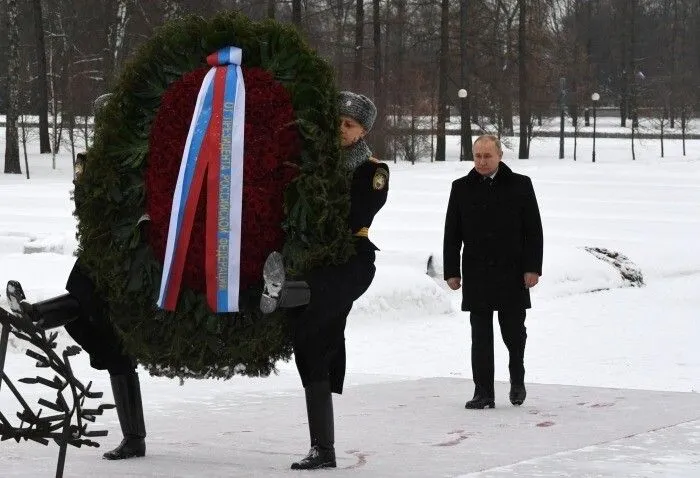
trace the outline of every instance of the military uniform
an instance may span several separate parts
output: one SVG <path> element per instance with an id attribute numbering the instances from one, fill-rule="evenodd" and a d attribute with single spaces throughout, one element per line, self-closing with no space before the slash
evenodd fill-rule
<path id="1" fill-rule="evenodd" d="M 109 319 L 107 303 L 98 292 L 86 266 L 78 258 L 69 276 L 66 286 L 67 294 L 32 304 L 23 301 L 22 308 L 27 316 L 41 327 L 50 328 L 63 326 L 71 337 L 89 354 L 91 366 L 99 370 L 108 370 L 114 396 L 118 417 L 124 438 L 117 448 L 104 454 L 106 459 L 121 459 L 145 455 L 145 438 L 146 434 L 139 380 L 136 372 L 137 362 L 124 351 L 122 340 L 114 326 Z M 85 155 L 80 152 L 76 166 L 76 175 L 82 171 Z M 76 197 L 76 208 L 81 202 Z"/>
<path id="2" fill-rule="evenodd" d="M 89 354 L 91 366 L 98 370 L 108 370 L 111 375 L 130 373 L 136 369 L 136 361 L 124 352 L 121 339 L 107 315 L 107 306 L 95 289 L 95 284 L 85 271 L 79 258 L 75 264 L 67 280 L 66 289 L 72 297 L 76 299 L 80 305 L 76 319 L 66 324 L 65 328 L 69 335 Z"/>
<path id="3" fill-rule="evenodd" d="M 311 272 L 307 279 L 311 292 L 311 300 L 307 306 L 296 311 L 294 329 L 295 362 L 305 388 L 309 383 L 329 380 L 332 392 L 342 394 L 345 371 L 345 344 L 344 331 L 347 318 L 354 302 L 369 288 L 375 273 L 375 251 L 379 249 L 369 239 L 368 232 L 375 216 L 386 202 L 389 185 L 389 170 L 387 165 L 373 160 L 368 160 L 357 166 L 353 173 L 351 188 L 351 202 L 349 225 L 354 236 L 356 253 L 345 264 L 322 267 Z"/>
<path id="4" fill-rule="evenodd" d="M 345 91 L 338 94 L 338 110 L 341 121 L 341 142 L 344 146 L 343 153 L 344 165 L 351 176 L 348 228 L 354 237 L 355 252 L 345 264 L 331 265 L 312 270 L 302 281 L 286 281 L 283 257 L 277 251 L 269 255 L 263 268 L 264 288 L 260 304 L 262 313 L 270 313 L 278 307 L 290 308 L 288 316 L 293 320 L 295 361 L 304 387 L 311 448 L 306 457 L 292 464 L 291 469 L 311 469 L 336 467 L 332 393 L 342 393 L 346 366 L 346 356 L 344 332 L 348 316 L 355 301 L 368 289 L 375 275 L 375 251 L 379 249 L 369 240 L 369 230 L 376 214 L 386 202 L 389 186 L 389 167 L 374 159 L 363 137 L 371 129 L 377 114 L 376 108 L 370 99 L 363 95 Z"/>

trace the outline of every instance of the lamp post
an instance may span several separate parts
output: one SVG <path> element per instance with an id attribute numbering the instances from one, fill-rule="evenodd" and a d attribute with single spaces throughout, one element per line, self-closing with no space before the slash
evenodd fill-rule
<path id="1" fill-rule="evenodd" d="M 467 90 L 463 88 L 458 90 L 458 96 L 460 100 L 460 161 L 465 161 L 465 145 L 467 142 L 467 128 L 470 127 L 470 120 L 468 117 L 466 107 L 466 101 L 468 94 Z"/>
<path id="2" fill-rule="evenodd" d="M 596 162 L 596 133 L 597 111 L 597 103 L 600 99 L 600 95 L 595 91 L 591 96 L 593 103 L 593 143 L 592 158 L 592 162 Z"/>

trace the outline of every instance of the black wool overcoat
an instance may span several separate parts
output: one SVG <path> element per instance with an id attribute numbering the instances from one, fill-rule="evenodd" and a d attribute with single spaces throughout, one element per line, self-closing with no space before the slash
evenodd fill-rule
<path id="1" fill-rule="evenodd" d="M 531 307 L 529 291 L 524 284 L 524 272 L 533 272 L 542 275 L 543 239 L 541 219 L 533 186 L 529 177 L 515 173 L 507 166 L 501 162 L 493 180 L 484 179 L 474 168 L 465 176 L 453 182 L 446 215 L 443 246 L 444 278 L 461 277 L 463 294 L 462 311 L 485 311 L 523 309 Z"/>

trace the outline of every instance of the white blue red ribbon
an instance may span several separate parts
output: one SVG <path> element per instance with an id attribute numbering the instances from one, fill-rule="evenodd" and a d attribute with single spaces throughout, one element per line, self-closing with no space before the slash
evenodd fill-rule
<path id="1" fill-rule="evenodd" d="M 184 267 L 197 205 L 205 178 L 207 182 L 206 208 L 205 257 L 206 296 L 209 307 L 216 312 L 238 312 L 240 277 L 241 214 L 242 208 L 245 94 L 241 65 L 242 51 L 236 47 L 226 47 L 207 57 L 207 61 L 212 67 L 205 77 L 199 92 L 181 163 L 177 184 L 174 192 L 158 306 L 167 310 L 175 310 L 180 290 Z"/>

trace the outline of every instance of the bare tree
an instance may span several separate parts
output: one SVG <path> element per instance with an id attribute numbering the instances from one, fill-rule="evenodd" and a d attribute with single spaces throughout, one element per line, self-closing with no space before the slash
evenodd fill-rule
<path id="1" fill-rule="evenodd" d="M 20 93 L 21 100 L 20 102 L 23 113 L 19 117 L 19 139 L 21 142 L 25 168 L 26 178 L 30 180 L 30 172 L 28 158 L 28 144 L 32 137 L 32 126 L 30 125 L 30 121 L 26 112 L 30 111 L 31 101 L 30 88 L 24 87 Z M 32 75 L 31 66 L 28 62 L 24 65 L 26 85 L 30 83 L 31 75 Z"/>
<path id="2" fill-rule="evenodd" d="M 4 173 L 21 174 L 20 160 L 19 155 L 18 128 L 17 122 L 19 105 L 20 60 L 19 53 L 18 9 L 16 0 L 6 0 L 7 24 L 8 28 L 7 33 L 8 59 L 7 86 L 7 95 L 8 99 L 6 119 L 6 137 L 5 160 Z"/>
<path id="3" fill-rule="evenodd" d="M 460 72 L 460 85 L 467 90 L 468 94 L 474 95 L 469 84 L 469 62 L 470 56 L 469 52 L 468 31 L 468 19 L 469 0 L 461 0 L 460 5 L 460 61 L 461 65 Z M 466 98 L 462 100 L 460 111 L 460 122 L 464 135 L 461 139 L 462 144 L 461 148 L 463 155 L 460 157 L 465 160 L 472 160 L 471 112 L 470 111 L 470 99 Z"/>
<path id="4" fill-rule="evenodd" d="M 513 121 L 513 98 L 511 65 L 513 55 L 512 51 L 513 43 L 512 39 L 514 18 L 518 11 L 517 7 L 512 9 L 505 1 L 497 0 L 494 14 L 493 41 L 492 52 L 498 55 L 500 71 L 495 71 L 500 109 L 498 116 L 498 131 L 510 136 L 514 133 Z M 501 15 L 505 16 L 505 24 Z M 494 45 L 496 52 L 493 51 Z"/>
<path id="5" fill-rule="evenodd" d="M 519 135 L 520 139 L 519 150 L 519 159 L 529 159 L 529 131 L 531 119 L 530 116 L 530 103 L 528 95 L 529 86 L 528 79 L 528 64 L 527 59 L 529 54 L 527 38 L 527 21 L 528 19 L 527 0 L 518 0 L 519 14 L 518 41 L 519 92 Z"/>
<path id="6" fill-rule="evenodd" d="M 356 91 L 360 91 L 362 87 L 363 56 L 364 46 L 364 0 L 356 0 L 355 27 L 354 63 L 353 66 L 353 87 Z"/>
<path id="7" fill-rule="evenodd" d="M 334 62 L 336 73 L 339 83 L 343 83 L 345 67 L 345 44 L 346 30 L 348 22 L 348 18 L 350 11 L 350 6 L 345 0 L 328 0 L 328 9 L 333 18 L 333 24 L 334 40 L 332 43 Z"/>
<path id="8" fill-rule="evenodd" d="M 679 32 L 679 0 L 673 0 L 673 8 L 672 31 L 670 46 L 670 68 L 671 82 L 669 111 L 670 119 L 670 128 L 675 128 L 676 103 L 677 101 L 675 92 L 677 89 L 678 84 L 677 71 L 677 65 L 678 61 L 677 57 L 678 51 L 677 47 L 679 42 L 680 33 Z"/>
<path id="9" fill-rule="evenodd" d="M 382 64 L 381 33 L 381 0 L 373 0 L 373 36 L 374 58 L 373 62 L 374 74 L 373 82 L 374 84 L 374 93 L 377 110 L 377 117 L 375 131 L 373 135 L 374 151 L 378 157 L 383 158 L 386 156 L 386 101 L 384 93 L 384 80 Z"/>
<path id="10" fill-rule="evenodd" d="M 302 28 L 302 7 L 301 0 L 292 0 L 292 22 L 300 31 Z"/>
<path id="11" fill-rule="evenodd" d="M 34 20 L 34 28 L 37 62 L 37 78 L 35 91 L 38 93 L 39 131 L 40 147 L 40 153 L 51 153 L 48 123 L 48 88 L 47 67 L 46 52 L 44 34 L 44 25 L 41 0 L 32 0 L 32 9 Z"/>
<path id="12" fill-rule="evenodd" d="M 105 0 L 104 5 L 104 29 L 106 41 L 103 52 L 104 86 L 108 88 L 116 73 L 119 69 L 121 63 L 128 53 L 128 48 L 126 30 L 131 14 L 133 6 L 132 0 Z M 170 9 L 167 14 L 177 13 L 177 7 L 170 2 Z"/>
<path id="13" fill-rule="evenodd" d="M 447 118 L 449 61 L 449 0 L 441 0 L 441 17 L 440 40 L 439 73 L 438 100 L 437 127 L 436 161 L 445 161 L 446 157 L 446 149 L 445 126 Z"/>

